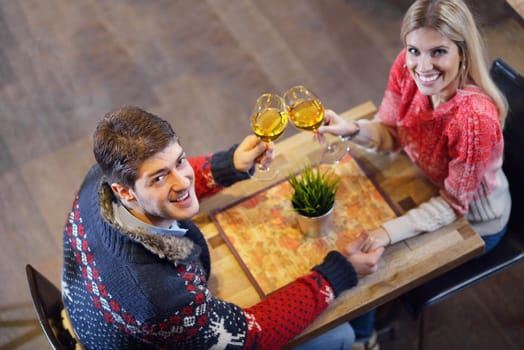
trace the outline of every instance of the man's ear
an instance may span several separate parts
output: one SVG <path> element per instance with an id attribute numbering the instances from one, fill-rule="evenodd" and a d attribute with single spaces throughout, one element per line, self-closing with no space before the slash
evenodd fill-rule
<path id="1" fill-rule="evenodd" d="M 136 198 L 134 194 L 134 191 L 127 186 L 124 185 L 119 183 L 111 183 L 111 188 L 116 195 L 123 201 L 128 202 L 136 200 Z"/>

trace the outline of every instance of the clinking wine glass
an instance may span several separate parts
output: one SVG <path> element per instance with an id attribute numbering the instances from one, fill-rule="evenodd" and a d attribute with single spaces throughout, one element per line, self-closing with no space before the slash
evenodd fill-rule
<path id="1" fill-rule="evenodd" d="M 278 139 L 284 132 L 288 122 L 288 109 L 283 99 L 278 95 L 269 93 L 265 93 L 258 98 L 253 109 L 251 120 L 251 126 L 253 133 L 263 141 L 269 144 Z M 278 169 L 271 168 L 262 164 L 258 163 L 256 171 L 252 178 L 265 181 L 272 180 L 278 173 Z"/>
<path id="2" fill-rule="evenodd" d="M 320 100 L 316 97 L 314 93 L 302 85 L 298 85 L 288 89 L 284 95 L 284 100 L 289 109 L 289 120 L 299 129 L 316 132 L 322 124 L 324 120 L 324 108 Z M 349 150 L 349 146 L 341 142 L 328 143 L 322 153 L 320 161 L 323 163 L 333 164 L 338 162 L 346 155 Z"/>

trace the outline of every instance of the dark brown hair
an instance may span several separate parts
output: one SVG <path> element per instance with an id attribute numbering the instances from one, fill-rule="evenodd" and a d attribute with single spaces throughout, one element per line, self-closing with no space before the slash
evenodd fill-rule
<path id="1" fill-rule="evenodd" d="M 138 170 L 143 162 L 155 154 L 163 150 L 173 142 L 178 142 L 178 137 L 168 122 L 151 113 L 137 107 L 124 107 L 108 113 L 99 122 L 93 135 L 93 148 L 95 159 L 110 183 L 116 182 L 134 188 L 135 180 L 139 177 Z"/>

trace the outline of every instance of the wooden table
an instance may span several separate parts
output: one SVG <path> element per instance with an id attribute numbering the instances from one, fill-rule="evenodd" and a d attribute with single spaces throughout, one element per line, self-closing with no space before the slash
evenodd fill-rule
<path id="1" fill-rule="evenodd" d="M 320 317 L 291 343 L 295 345 L 305 341 L 331 328 L 356 317 L 399 296 L 409 290 L 449 270 L 482 253 L 484 248 L 483 240 L 473 230 L 466 220 L 462 218 L 437 231 L 420 235 L 387 248 L 380 263 L 378 272 L 362 279 L 358 286 L 342 294 Z M 243 181 L 206 200 L 201 203 L 201 213 L 195 219 L 195 223 L 201 228 L 209 243 L 212 261 L 212 275 L 210 279 L 210 287 L 216 297 L 232 302 L 242 307 L 248 307 L 260 301 L 260 296 L 220 235 L 218 230 L 207 214 L 218 208 L 223 208 L 268 186 L 268 182 L 256 181 Z M 354 146 L 351 151 L 354 157 L 364 164 L 376 182 L 389 197 L 398 212 L 403 213 L 435 195 L 437 191 L 404 154 L 376 154 L 363 151 Z M 314 161 L 318 158 L 322 147 L 313 141 L 310 133 L 302 132 L 276 143 L 276 157 L 273 165 L 282 169 L 280 176 L 275 181 L 282 179 L 292 170 L 304 165 L 306 157 Z M 344 117 L 352 119 L 369 118 L 377 111 L 373 103 L 367 102 L 343 113 Z"/>

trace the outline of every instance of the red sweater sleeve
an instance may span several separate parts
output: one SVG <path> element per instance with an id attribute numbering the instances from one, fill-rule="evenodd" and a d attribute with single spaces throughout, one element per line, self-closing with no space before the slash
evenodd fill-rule
<path id="1" fill-rule="evenodd" d="M 448 138 L 449 158 L 448 173 L 440 193 L 458 213 L 464 215 L 468 212 L 470 202 L 480 193 L 485 195 L 490 193 L 492 187 L 483 182 L 495 182 L 496 172 L 501 166 L 503 150 L 503 137 L 496 107 L 488 97 L 481 94 L 470 93 L 470 97 L 464 97 L 460 106 L 454 115 L 453 123 L 450 123 L 446 131 Z"/>
<path id="2" fill-rule="evenodd" d="M 219 192 L 223 187 L 216 183 L 212 174 L 211 167 L 211 162 L 212 154 L 195 157 L 189 158 L 188 160 L 192 167 L 194 171 L 195 175 L 195 188 L 196 194 L 198 198 L 204 198 L 212 195 Z"/>
<path id="3" fill-rule="evenodd" d="M 319 272 L 315 271 L 298 279 L 290 285 L 276 292 L 263 301 L 249 308 L 244 310 L 248 327 L 247 340 L 244 348 L 249 349 L 254 347 L 258 349 L 279 349 L 290 341 L 318 317 L 331 303 L 335 299 L 334 291 L 324 277 Z"/>
<path id="4" fill-rule="evenodd" d="M 247 338 L 244 348 L 255 349 L 279 349 L 299 334 L 323 312 L 340 293 L 358 284 L 357 274 L 353 267 L 342 254 L 332 251 L 326 257 L 323 263 L 314 267 L 314 271 L 298 279 L 289 285 L 272 294 L 268 298 L 257 304 L 244 310 L 247 326 Z"/>
<path id="5" fill-rule="evenodd" d="M 234 155 L 237 145 L 234 145 L 225 151 L 221 151 L 210 154 L 197 157 L 192 157 L 188 159 L 195 173 L 195 189 L 198 198 L 203 198 L 215 194 L 225 187 L 229 186 L 239 181 L 245 180 L 250 178 L 249 172 L 242 172 L 235 169 L 234 160 Z"/>
<path id="6" fill-rule="evenodd" d="M 405 49 L 399 53 L 390 69 L 387 86 L 382 100 L 377 113 L 377 118 L 386 125 L 392 127 L 396 126 L 396 121 L 399 115 L 399 110 L 401 107 L 402 83 L 405 74 L 409 74 L 405 68 Z"/>

